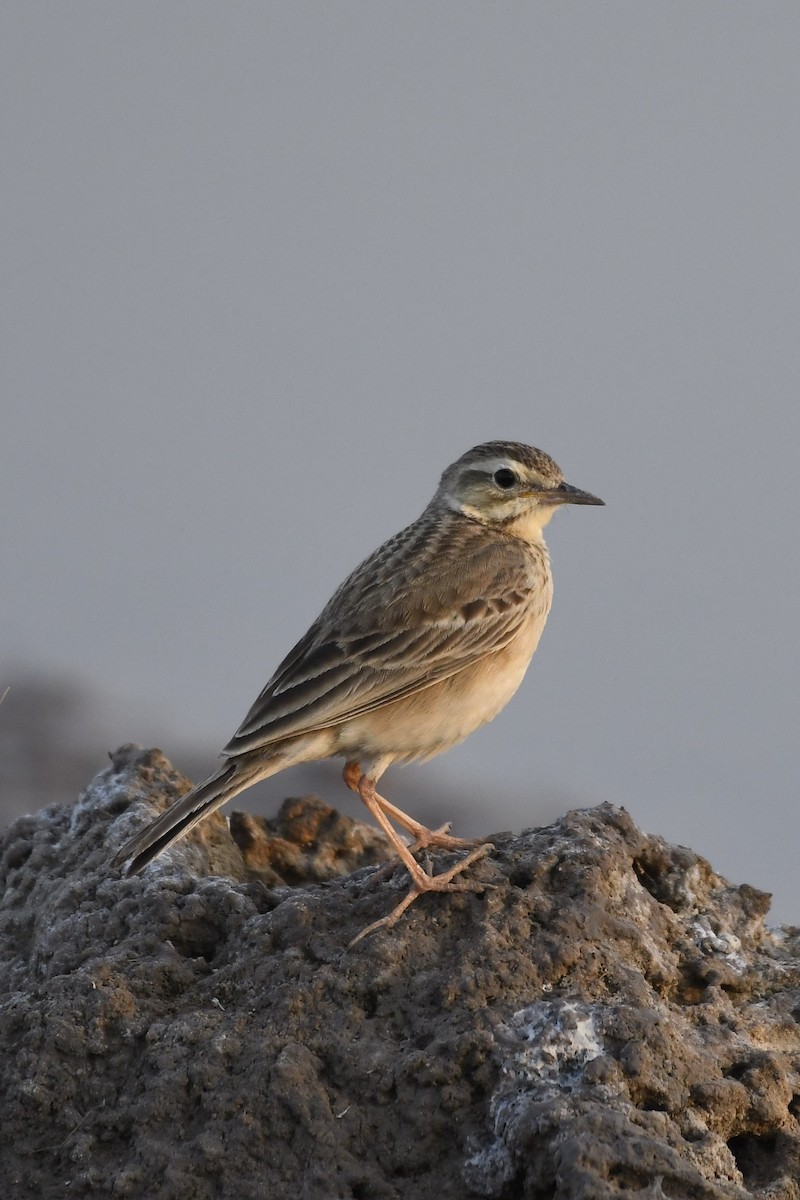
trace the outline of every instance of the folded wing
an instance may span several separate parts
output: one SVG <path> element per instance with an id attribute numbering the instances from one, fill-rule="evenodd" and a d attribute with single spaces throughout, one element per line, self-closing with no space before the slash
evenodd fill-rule
<path id="1" fill-rule="evenodd" d="M 329 728 L 435 684 L 510 644 L 529 617 L 533 572 L 528 548 L 514 539 L 487 547 L 484 537 L 454 547 L 425 544 L 425 554 L 405 553 L 401 559 L 422 564 L 426 574 L 425 589 L 395 569 L 380 587 L 369 584 L 385 561 L 386 548 L 381 548 L 349 577 L 266 685 L 222 755 L 227 757 L 266 747 L 283 738 Z"/>

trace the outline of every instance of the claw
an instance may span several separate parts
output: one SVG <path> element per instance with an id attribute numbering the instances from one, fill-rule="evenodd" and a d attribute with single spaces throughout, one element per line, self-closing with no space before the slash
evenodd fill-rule
<path id="1" fill-rule="evenodd" d="M 479 844 L 448 836 L 449 823 L 433 831 L 413 819 L 376 792 L 375 781 L 364 774 L 357 762 L 351 761 L 345 765 L 344 778 L 346 785 L 358 794 L 371 814 L 394 846 L 412 881 L 411 890 L 389 915 L 371 924 L 351 942 L 350 947 L 378 928 L 391 928 L 417 897 L 429 891 L 448 892 L 480 891 L 491 885 L 461 881 L 454 883 L 454 878 L 494 848 L 491 843 Z M 451 850 L 470 849 L 469 853 L 450 869 L 437 875 L 426 872 L 415 859 L 412 851 L 429 847 Z M 405 843 L 391 823 L 392 818 L 415 838 L 410 846 Z"/>
<path id="2" fill-rule="evenodd" d="M 494 889 L 495 885 L 477 881 L 454 881 L 455 877 L 494 848 L 491 843 L 485 843 L 478 847 L 447 871 L 434 876 L 428 875 L 417 866 L 418 874 L 412 872 L 412 886 L 409 892 L 388 915 L 372 923 L 359 933 L 348 945 L 348 950 L 366 937 L 382 928 L 391 929 L 416 899 L 427 892 L 447 892 L 454 893 L 477 892 Z"/>

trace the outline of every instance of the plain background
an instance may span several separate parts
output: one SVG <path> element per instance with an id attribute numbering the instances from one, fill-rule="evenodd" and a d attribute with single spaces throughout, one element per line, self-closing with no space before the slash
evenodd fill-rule
<path id="1" fill-rule="evenodd" d="M 0 39 L 3 435 L 0 444 L 2 639 L 5 668 L 79 677 L 105 696 L 104 743 L 197 741 L 213 760 L 276 665 L 352 566 L 424 507 L 445 465 L 474 443 L 498 437 L 531 442 L 554 455 L 569 481 L 603 496 L 608 507 L 559 512 L 548 531 L 557 591 L 551 619 L 522 691 L 496 722 L 435 763 L 388 773 L 385 791 L 423 816 L 427 789 L 463 835 L 539 823 L 574 804 L 623 803 L 643 827 L 703 851 L 725 875 L 775 891 L 775 918 L 798 919 L 798 552 L 797 547 L 800 8 L 792 2 L 382 3 L 6 2 Z M 346 794 L 332 765 L 322 791 L 335 804 Z M 295 785 L 280 777 L 270 782 L 273 807 Z"/>

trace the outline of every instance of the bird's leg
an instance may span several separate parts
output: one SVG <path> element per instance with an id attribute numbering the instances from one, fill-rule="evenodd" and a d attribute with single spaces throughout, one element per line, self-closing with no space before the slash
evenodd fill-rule
<path id="1" fill-rule="evenodd" d="M 374 782 L 365 775 L 357 763 L 346 763 L 344 778 L 347 786 L 358 794 L 378 824 L 392 843 L 409 872 L 412 882 L 411 890 L 389 915 L 371 924 L 354 939 L 351 945 L 379 928 L 393 926 L 405 911 L 417 897 L 428 891 L 449 892 L 463 892 L 483 890 L 488 886 L 484 883 L 454 882 L 455 878 L 474 862 L 483 857 L 492 847 L 488 844 L 478 846 L 450 869 L 435 876 L 427 874 L 414 859 L 411 851 L 393 827 L 383 806 L 389 804 L 376 794 Z M 420 830 L 435 836 L 435 832 L 419 826 Z M 389 805 L 390 810 L 400 812 Z"/>
<path id="2" fill-rule="evenodd" d="M 448 822 L 436 830 L 432 830 L 414 819 L 383 797 L 375 793 L 375 799 L 386 813 L 411 834 L 414 840 L 412 849 L 424 849 L 428 847 L 456 850 L 474 848 L 481 843 L 477 841 L 449 836 L 450 823 Z"/>
<path id="3" fill-rule="evenodd" d="M 431 879 L 415 860 L 409 848 L 396 831 L 378 801 L 375 791 L 374 783 L 365 776 L 357 764 L 346 764 L 344 778 L 347 786 L 357 793 L 377 823 L 384 832 L 409 872 L 414 883 L 420 891 L 425 890 Z"/>

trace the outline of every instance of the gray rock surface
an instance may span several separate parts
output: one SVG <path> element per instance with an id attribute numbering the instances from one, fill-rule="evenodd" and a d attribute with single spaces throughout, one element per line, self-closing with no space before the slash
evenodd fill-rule
<path id="1" fill-rule="evenodd" d="M 549 827 L 495 837 L 496 852 L 471 870 L 490 887 L 482 893 L 423 897 L 398 924 L 347 949 L 352 937 L 395 904 L 408 885 L 401 868 L 364 866 L 387 857 L 381 837 L 314 801 L 291 801 L 274 822 L 232 821 L 235 841 L 217 816 L 136 879 L 108 874 L 109 858 L 138 825 L 189 786 L 159 753 L 124 746 L 73 807 L 53 807 L 15 822 L 0 843 L 0 1041 L 1 1195 L 12 1197 L 163 1197 L 167 1200 L 303 1198 L 310 1200 L 580 1199 L 607 1197 L 800 1197 L 800 984 L 797 932 L 766 930 L 767 897 L 748 886 L 733 888 L 694 853 L 638 832 L 626 812 L 607 806 L 571 813 Z"/>

